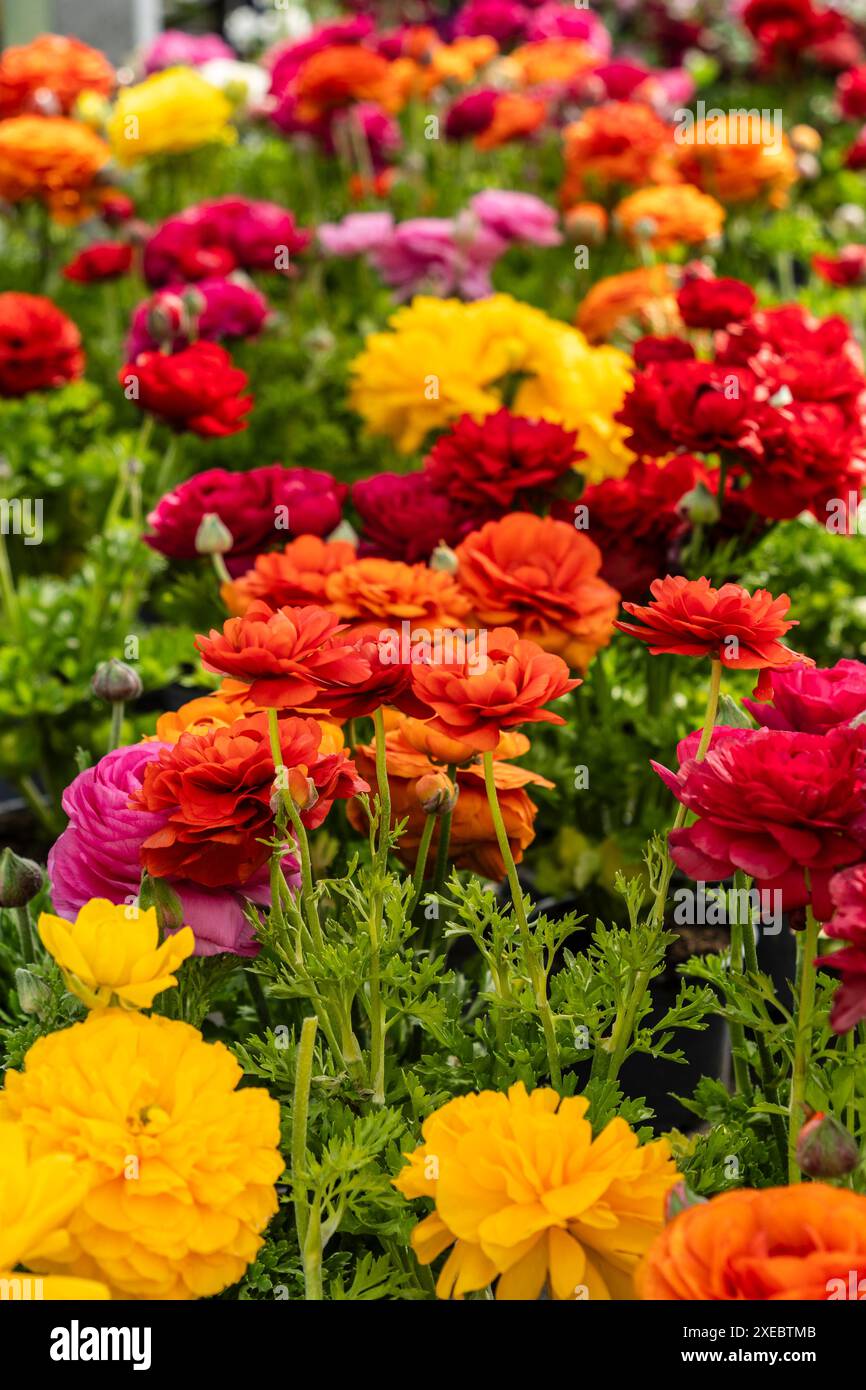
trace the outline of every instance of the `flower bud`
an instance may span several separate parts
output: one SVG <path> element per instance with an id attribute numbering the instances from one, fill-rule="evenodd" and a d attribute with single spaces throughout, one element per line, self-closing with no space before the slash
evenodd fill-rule
<path id="1" fill-rule="evenodd" d="M 455 551 L 442 541 L 434 550 L 429 561 L 429 569 L 452 574 L 456 574 L 458 567 L 458 559 Z"/>
<path id="2" fill-rule="evenodd" d="M 142 692 L 142 682 L 133 668 L 115 657 L 99 664 L 91 682 L 92 691 L 99 698 L 109 703 L 124 703 L 138 698 Z"/>
<path id="3" fill-rule="evenodd" d="M 38 864 L 30 860 L 19 857 L 7 845 L 0 856 L 0 907 L 9 909 L 23 907 L 35 897 L 41 889 L 43 880 L 42 872 Z"/>
<path id="4" fill-rule="evenodd" d="M 221 555 L 230 551 L 234 543 L 233 536 L 218 514 L 209 512 L 203 515 L 196 532 L 194 544 L 197 553 L 201 555 Z"/>
<path id="5" fill-rule="evenodd" d="M 14 976 L 15 986 L 21 1010 L 26 1014 L 41 1017 L 42 1012 L 50 1001 L 51 993 L 49 986 L 30 971 L 20 967 L 15 970 Z"/>
<path id="6" fill-rule="evenodd" d="M 159 926 L 162 932 L 172 932 L 180 929 L 185 925 L 183 907 L 179 896 L 164 879 L 156 878 L 145 872 L 142 877 L 138 900 L 138 906 L 143 912 L 153 907 L 156 911 Z"/>
<path id="7" fill-rule="evenodd" d="M 860 1161 L 860 1153 L 857 1143 L 848 1130 L 831 1116 L 819 1111 L 812 1114 L 801 1129 L 797 1141 L 796 1153 L 797 1163 L 802 1172 L 813 1178 L 824 1179 L 841 1177 L 853 1171 Z"/>
<path id="8" fill-rule="evenodd" d="M 670 1222 L 683 1211 L 698 1204 L 705 1203 L 707 1199 L 696 1194 L 689 1187 L 686 1181 L 680 1180 L 668 1192 L 665 1199 L 664 1208 L 665 1221 Z"/>
<path id="9" fill-rule="evenodd" d="M 415 790 L 419 803 L 426 814 L 438 816 L 452 812 L 457 803 L 459 788 L 442 770 L 422 775 L 416 783 Z"/>
<path id="10" fill-rule="evenodd" d="M 685 516 L 695 525 L 714 525 L 719 519 L 720 511 L 717 499 L 703 482 L 698 482 L 695 487 L 682 496 L 678 504 L 678 511 Z"/>
<path id="11" fill-rule="evenodd" d="M 190 315 L 183 297 L 176 293 L 168 291 L 156 294 L 147 312 L 147 331 L 161 345 L 171 345 L 178 337 L 188 337 L 191 330 Z"/>
<path id="12" fill-rule="evenodd" d="M 608 215 L 603 206 L 597 203 L 588 202 L 577 204 L 564 213 L 564 223 L 568 234 L 581 244 L 591 247 L 600 245 L 606 237 L 608 226 Z"/>
<path id="13" fill-rule="evenodd" d="M 789 140 L 794 149 L 799 152 L 807 152 L 814 155 L 820 152 L 822 145 L 822 137 L 814 127 L 804 124 L 797 124 L 789 130 Z"/>
<path id="14" fill-rule="evenodd" d="M 303 812 L 311 810 L 319 800 L 319 793 L 315 783 L 312 778 L 306 775 L 299 768 L 293 768 L 289 771 L 288 784 L 289 793 L 298 810 Z"/>

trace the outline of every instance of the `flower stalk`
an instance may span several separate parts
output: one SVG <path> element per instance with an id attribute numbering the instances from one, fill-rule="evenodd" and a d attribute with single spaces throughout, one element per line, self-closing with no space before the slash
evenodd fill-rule
<path id="1" fill-rule="evenodd" d="M 819 927 L 810 902 L 806 909 L 806 929 L 798 934 L 798 963 L 797 1008 L 795 1017 L 794 1052 L 789 1111 L 788 1156 L 788 1177 L 791 1184 L 800 1183 L 802 1177 L 797 1158 L 797 1140 L 805 1119 L 805 1093 L 812 1042 L 813 1020 L 817 973 L 815 962 L 817 956 Z"/>

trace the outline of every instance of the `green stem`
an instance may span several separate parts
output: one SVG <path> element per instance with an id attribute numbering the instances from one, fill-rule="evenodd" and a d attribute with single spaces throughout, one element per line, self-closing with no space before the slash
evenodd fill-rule
<path id="1" fill-rule="evenodd" d="M 753 1094 L 746 1054 L 745 1030 L 742 1022 L 729 1018 L 728 1025 L 731 1042 L 732 1058 L 736 1091 L 751 1105 L 753 1101 Z M 742 924 L 738 921 L 730 919 L 730 966 L 732 973 L 742 976 L 743 970 L 744 933 Z M 750 931 L 751 927 L 747 925 L 746 932 Z"/>
<path id="2" fill-rule="evenodd" d="M 124 701 L 117 701 L 112 704 L 111 713 L 111 722 L 108 751 L 111 752 L 121 746 L 124 711 Z"/>
<path id="3" fill-rule="evenodd" d="M 20 630 L 20 614 L 19 601 L 8 551 L 5 531 L 0 526 L 0 593 L 3 610 L 11 634 Z"/>
<path id="4" fill-rule="evenodd" d="M 484 751 L 483 760 L 486 791 L 500 852 L 505 866 L 514 908 L 524 949 L 524 953 L 535 997 L 535 1003 L 542 1022 L 551 1081 L 555 1089 L 561 1089 L 562 1079 L 554 1022 L 547 995 L 547 982 L 528 923 L 524 900 L 497 795 L 492 752 Z"/>
<path id="5" fill-rule="evenodd" d="M 295 1082 L 292 1113 L 291 1144 L 293 1198 L 299 1246 L 304 1251 L 309 1219 L 308 1196 L 306 1185 L 302 1178 L 306 1165 L 307 1134 L 311 1081 L 317 1023 L 316 1017 L 306 1017 L 303 1022 L 295 1060 Z"/>
<path id="6" fill-rule="evenodd" d="M 232 579 L 222 554 L 212 554 L 210 558 L 214 569 L 220 584 L 231 583 Z"/>
<path id="7" fill-rule="evenodd" d="M 798 934 L 799 961 L 798 1002 L 795 1020 L 795 1042 L 789 1113 L 788 1168 L 790 1184 L 800 1183 L 801 1175 L 796 1156 L 797 1139 L 804 1120 L 804 1104 L 812 1038 L 812 1017 L 814 1010 L 817 970 L 814 962 L 817 956 L 819 927 L 810 902 L 806 910 L 807 923 L 804 931 Z"/>
<path id="8" fill-rule="evenodd" d="M 375 756 L 380 819 L 377 858 L 382 870 L 386 867 L 391 817 L 391 807 L 390 788 L 387 769 L 386 733 L 384 723 L 384 712 L 381 706 L 374 713 L 375 737 Z"/>
<path id="9" fill-rule="evenodd" d="M 444 883 L 449 861 L 450 842 L 453 814 L 453 808 L 441 817 L 440 830 L 433 881 L 433 893 L 439 893 Z M 450 764 L 447 770 L 448 779 L 453 785 L 456 781 L 456 765 Z"/>
<path id="10" fill-rule="evenodd" d="M 301 862 L 302 897 L 307 915 L 307 919 L 316 949 L 321 951 L 325 946 L 314 892 L 309 844 L 304 826 L 288 787 L 280 785 L 280 792 L 295 833 Z M 285 779 L 285 766 L 282 758 L 277 709 L 268 709 L 268 725 L 271 751 L 274 764 L 276 781 L 281 785 Z"/>
<path id="11" fill-rule="evenodd" d="M 421 896 L 426 865 L 429 849 L 437 820 L 442 819 L 434 815 L 427 814 L 419 845 L 413 877 L 413 891 L 407 916 L 410 921 L 414 915 Z"/>
<path id="12" fill-rule="evenodd" d="M 271 1027 L 270 1013 L 267 1001 L 259 976 L 250 970 L 245 970 L 244 975 L 246 984 L 260 1025 L 264 1030 Z"/>
<path id="13" fill-rule="evenodd" d="M 17 929 L 20 949 L 22 960 L 25 965 L 32 963 L 36 958 L 36 952 L 34 942 L 34 936 L 28 908 L 26 905 L 12 910 Z"/>
<path id="14" fill-rule="evenodd" d="M 323 1301 L 322 1274 L 322 1257 L 321 1204 L 319 1197 L 315 1197 L 310 1206 L 310 1217 L 305 1239 L 302 1247 L 305 1284 L 305 1297 L 307 1301 Z"/>
<path id="15" fill-rule="evenodd" d="M 755 1037 L 758 1052 L 759 1072 L 763 1094 L 768 1104 L 779 1107 L 778 1089 L 773 1079 L 773 1064 L 770 1052 L 765 1038 L 760 1030 L 756 1030 Z M 754 930 L 751 921 L 745 925 L 743 939 L 745 962 L 745 972 L 756 977 L 760 974 Z M 784 1124 L 780 1114 L 774 1112 L 770 1117 L 770 1124 L 778 1149 L 783 1169 L 785 1169 L 787 1142 Z M 734 881 L 737 892 L 748 889 L 750 881 L 743 871 L 737 869 Z"/>

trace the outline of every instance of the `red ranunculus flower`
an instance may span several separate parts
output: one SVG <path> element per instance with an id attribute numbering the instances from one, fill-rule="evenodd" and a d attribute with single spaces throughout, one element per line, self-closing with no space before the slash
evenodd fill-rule
<path id="1" fill-rule="evenodd" d="M 860 132 L 845 154 L 845 167 L 856 171 L 866 167 L 866 126 Z"/>
<path id="2" fill-rule="evenodd" d="M 81 349 L 81 338 L 77 326 L 47 298 L 11 291 L 0 294 L 0 396 L 21 396 L 33 391 L 59 387 L 82 376 L 84 368 L 84 355 Z"/>
<path id="3" fill-rule="evenodd" d="M 862 285 L 866 280 L 866 246 L 858 244 L 851 244 L 841 248 L 835 257 L 824 256 L 815 254 L 812 259 L 812 266 L 821 278 L 835 286 L 848 287 L 854 285 Z"/>
<path id="4" fill-rule="evenodd" d="M 766 699 L 771 691 L 769 671 L 791 667 L 801 661 L 813 666 L 813 661 L 783 645 L 779 639 L 797 622 L 784 618 L 791 604 L 787 594 L 774 598 L 766 589 L 750 593 L 740 586 L 729 582 L 716 590 L 705 576 L 694 581 L 681 576 L 668 576 L 651 584 L 652 601 L 646 607 L 626 602 L 622 608 L 639 623 L 616 622 L 615 627 L 645 643 L 651 653 L 716 658 L 727 668 L 762 671 L 755 693 L 758 699 Z"/>
<path id="5" fill-rule="evenodd" d="M 143 272 L 149 284 L 156 287 L 216 276 L 225 276 L 236 268 L 273 272 L 291 268 L 291 259 L 309 244 L 312 233 L 298 227 L 291 212 L 272 203 L 231 196 L 196 205 L 166 219 L 147 242 L 143 258 Z"/>
<path id="6" fill-rule="evenodd" d="M 274 833 L 274 813 L 271 807 L 275 769 L 269 741 L 267 715 L 258 714 L 201 735 L 185 733 L 145 768 L 142 786 L 132 797 L 131 806 L 168 816 L 164 825 L 143 842 L 140 853 L 143 866 L 156 877 L 179 877 L 211 887 L 242 884 L 259 870 L 271 854 L 267 841 Z M 335 799 L 346 799 L 370 788 L 357 774 L 353 763 L 341 753 L 320 757 L 318 750 L 323 733 L 316 719 L 289 718 L 279 721 L 280 744 L 284 766 L 313 781 L 318 795 L 313 805 L 300 816 L 309 829 L 321 825 Z"/>
<path id="7" fill-rule="evenodd" d="M 677 294 L 677 304 L 684 323 L 690 328 L 721 329 L 734 322 L 740 322 L 749 317 L 756 303 L 755 291 L 748 285 L 733 278 L 706 279 L 701 276 L 693 276 L 686 279 Z"/>
<path id="8" fill-rule="evenodd" d="M 780 890 L 785 912 L 811 902 L 816 917 L 825 921 L 832 913 L 828 884 L 834 871 L 862 859 L 866 845 L 866 811 L 863 799 L 866 788 L 866 729 L 842 727 L 821 736 L 764 729 L 719 738 L 703 760 L 687 759 L 675 774 L 654 763 L 654 768 L 671 791 L 698 819 L 691 825 L 670 832 L 671 857 L 686 874 L 697 881 L 720 881 L 740 870 L 753 877 L 759 890 Z"/>
<path id="9" fill-rule="evenodd" d="M 858 120 L 866 119 L 866 65 L 861 65 L 841 74 L 837 81 L 836 93 L 842 113 L 847 119 Z"/>
<path id="10" fill-rule="evenodd" d="M 784 387 L 788 388 L 795 401 L 832 402 L 845 409 L 847 416 L 853 420 L 866 385 L 861 351 L 848 323 L 838 315 L 819 320 L 801 306 L 792 304 L 757 312 L 741 324 L 731 325 L 718 339 L 717 364 L 747 366 L 774 394 Z"/>
<path id="11" fill-rule="evenodd" d="M 63 269 L 64 278 L 80 283 L 90 283 L 115 279 L 128 273 L 133 263 L 134 249 L 129 242 L 105 242 L 94 243 L 80 251 Z"/>
<path id="12" fill-rule="evenodd" d="M 174 355 L 146 351 L 121 369 L 118 378 L 126 393 L 141 409 L 151 412 L 177 430 L 188 430 L 204 437 L 231 435 L 247 428 L 243 417 L 252 407 L 252 397 L 242 395 L 248 380 L 246 374 L 234 366 L 228 352 L 217 344 L 198 341 Z"/>
<path id="13" fill-rule="evenodd" d="M 148 544 L 173 559 L 190 559 L 196 556 L 195 537 L 204 514 L 217 514 L 230 530 L 234 543 L 226 558 L 232 573 L 242 573 L 251 567 L 257 554 L 288 535 L 327 535 L 338 525 L 347 486 L 322 471 L 304 468 L 288 468 L 275 464 L 241 473 L 211 468 L 191 478 L 163 497 L 147 518 L 153 534 L 144 537 Z"/>
<path id="14" fill-rule="evenodd" d="M 838 971 L 842 977 L 834 998 L 830 1019 L 831 1026 L 836 1033 L 847 1032 L 866 1017 L 866 864 L 861 863 L 837 873 L 830 881 L 829 890 L 833 908 L 832 920 L 824 927 L 827 937 L 848 943 L 844 948 L 821 957 L 816 963 L 827 969 Z"/>
<path id="15" fill-rule="evenodd" d="M 462 416 L 448 433 L 439 438 L 424 461 L 425 471 L 435 489 L 453 499 L 498 515 L 515 508 L 534 494 L 547 491 L 563 475 L 569 473 L 583 455 L 576 447 L 576 433 L 551 422 L 529 420 L 502 409 L 477 422 L 469 415 Z"/>
<path id="16" fill-rule="evenodd" d="M 314 605 L 273 610 L 264 601 L 253 602 L 242 617 L 228 618 L 221 633 L 213 629 L 208 637 L 198 635 L 195 644 L 202 656 L 205 669 L 234 678 L 249 687 L 248 697 L 261 707 L 283 709 L 322 709 L 325 693 L 333 686 L 344 687 L 370 680 L 370 664 L 354 644 L 331 640 L 346 630 L 334 614 Z"/>
<path id="17" fill-rule="evenodd" d="M 859 422 L 852 422 L 845 407 L 831 401 L 823 402 L 793 401 L 768 414 L 763 433 L 764 456 L 754 465 L 748 485 L 740 494 L 745 504 L 760 515 L 773 520 L 790 519 L 807 509 L 826 524 L 830 508 L 853 493 L 858 495 L 866 477 L 866 438 Z"/>
<path id="18" fill-rule="evenodd" d="M 457 98 L 448 109 L 446 115 L 445 132 L 447 139 L 466 139 L 487 131 L 493 120 L 499 92 L 492 88 L 485 88 Z"/>
<path id="19" fill-rule="evenodd" d="M 632 351 L 633 360 L 637 369 L 642 370 L 654 363 L 664 363 L 694 360 L 696 351 L 690 342 L 676 335 L 661 336 L 647 335 L 638 340 L 634 345 Z"/>
<path id="20" fill-rule="evenodd" d="M 768 702 L 756 703 L 749 700 L 742 701 L 762 727 L 819 734 L 848 723 L 866 710 L 866 664 L 855 660 L 841 659 L 831 668 L 810 667 L 804 664 L 771 673 L 772 694 Z"/>
<path id="21" fill-rule="evenodd" d="M 359 556 L 376 556 L 411 564 L 426 562 L 439 544 L 455 545 L 477 525 L 479 520 L 478 507 L 470 508 L 445 492 L 437 490 L 425 473 L 396 474 L 377 473 L 352 485 L 352 501 L 363 522 L 363 532 L 359 545 Z"/>
<path id="22" fill-rule="evenodd" d="M 762 451 L 761 432 L 768 392 L 748 368 L 732 365 L 725 366 L 703 361 L 675 361 L 652 362 L 646 369 L 636 374 L 633 388 L 616 418 L 631 429 L 632 433 L 627 442 L 636 453 L 659 457 L 668 455 L 676 448 L 690 452 L 707 453 L 734 452 L 746 458 L 759 457 Z"/>
<path id="23" fill-rule="evenodd" d="M 428 721 L 430 727 L 480 752 L 493 750 L 498 744 L 501 731 L 536 722 L 565 723 L 562 717 L 545 708 L 547 704 L 580 685 L 581 680 L 569 678 L 567 665 L 561 658 L 546 652 L 533 641 L 521 640 L 512 628 L 495 628 L 487 634 L 487 648 L 483 658 L 480 649 L 473 650 L 462 664 L 413 666 L 413 687 L 419 698 L 434 711 L 435 717 Z"/>

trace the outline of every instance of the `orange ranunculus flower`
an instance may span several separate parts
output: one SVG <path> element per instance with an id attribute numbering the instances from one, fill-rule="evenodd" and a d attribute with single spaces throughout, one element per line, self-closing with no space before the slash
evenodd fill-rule
<path id="1" fill-rule="evenodd" d="M 391 71 L 392 65 L 387 59 L 371 50 L 359 46 L 337 45 L 322 49 L 308 57 L 297 72 L 294 83 L 297 97 L 297 114 L 301 120 L 311 121 L 358 100 L 376 101 L 388 110 L 399 109 L 403 99 Z"/>
<path id="2" fill-rule="evenodd" d="M 433 40 L 422 53 L 418 53 L 411 80 L 411 92 L 417 95 L 426 95 L 448 81 L 462 87 L 470 84 L 478 71 L 493 59 L 498 53 L 498 45 L 495 39 L 487 35 L 461 37 L 448 44 L 438 41 L 431 30 Z"/>
<path id="3" fill-rule="evenodd" d="M 44 114 L 69 114 L 79 96 L 86 91 L 108 96 L 115 84 L 115 69 L 102 53 L 75 38 L 54 34 L 43 34 L 26 44 L 7 48 L 0 58 L 0 120 L 37 110 L 43 95 L 55 106 Z"/>
<path id="4" fill-rule="evenodd" d="M 461 663 L 450 665 L 417 665 L 412 668 L 413 688 L 418 697 L 435 712 L 429 723 L 432 728 L 480 752 L 491 751 L 497 747 L 503 730 L 510 730 L 527 723 L 544 722 L 563 724 L 565 719 L 545 708 L 547 704 L 577 687 L 582 681 L 569 678 L 567 665 L 560 657 L 546 652 L 535 642 L 521 639 L 512 628 L 502 627 L 488 632 L 483 662 L 479 662 L 477 649 Z"/>
<path id="5" fill-rule="evenodd" d="M 326 541 L 315 535 L 301 535 L 289 542 L 282 552 L 259 554 L 252 568 L 237 579 L 222 585 L 221 595 L 232 615 L 242 615 L 253 601 L 262 600 L 272 608 L 319 603 L 323 601 L 327 576 L 357 559 L 356 547 L 348 541 Z"/>
<path id="6" fill-rule="evenodd" d="M 247 701 L 227 700 L 217 694 L 197 697 L 187 702 L 176 710 L 166 712 L 158 717 L 153 738 L 164 743 L 176 743 L 182 733 L 205 734 L 214 729 L 231 725 L 245 714 L 255 712 L 258 707 Z"/>
<path id="7" fill-rule="evenodd" d="M 543 124 L 547 116 L 547 103 L 539 97 L 516 92 L 503 92 L 497 97 L 492 122 L 473 139 L 477 150 L 487 150 L 532 134 Z"/>
<path id="8" fill-rule="evenodd" d="M 0 198 L 12 203 L 33 199 L 43 201 L 58 220 L 75 220 L 90 213 L 90 204 L 97 198 L 94 183 L 97 174 L 110 160 L 109 146 L 84 124 L 62 117 L 51 118 L 34 115 L 22 115 L 0 122 Z"/>
<path id="9" fill-rule="evenodd" d="M 673 129 L 644 103 L 614 102 L 588 109 L 579 120 L 564 129 L 565 178 L 560 191 L 561 205 L 567 207 L 585 196 L 597 196 L 618 185 L 669 184 L 678 180 L 672 158 L 675 149 Z"/>
<path id="10" fill-rule="evenodd" d="M 502 61 L 502 71 L 518 85 L 528 87 L 549 83 L 560 83 L 567 82 L 588 69 L 598 66 L 598 54 L 584 41 L 571 38 L 550 38 L 524 44 L 516 49 Z"/>
<path id="11" fill-rule="evenodd" d="M 147 764 L 142 785 L 131 797 L 130 806 L 167 816 L 165 824 L 142 843 L 142 865 L 156 877 L 179 877 L 210 887 L 237 886 L 252 877 L 268 860 L 275 821 L 271 805 L 275 772 L 266 714 L 257 714 L 202 735 L 186 733 Z M 341 753 L 322 754 L 322 729 L 316 720 L 291 717 L 278 722 L 282 762 L 306 790 L 311 780 L 318 796 L 302 813 L 303 824 L 312 830 L 322 824 L 333 802 L 369 790 L 368 784 L 358 777 L 354 764 Z"/>
<path id="12" fill-rule="evenodd" d="M 565 522 L 528 513 L 512 513 L 471 533 L 457 548 L 459 583 L 471 602 L 474 615 L 484 625 L 513 627 L 522 635 L 561 657 L 573 668 L 584 671 L 598 649 L 610 642 L 621 596 L 598 576 L 603 558 L 597 546 L 584 533 Z"/>
<path id="13" fill-rule="evenodd" d="M 696 245 L 721 235 L 726 217 L 725 209 L 712 197 L 690 184 L 641 189 L 625 198 L 614 211 L 614 218 L 629 239 L 646 241 L 655 249 L 663 250 L 681 244 Z"/>
<path id="14" fill-rule="evenodd" d="M 408 824 L 395 853 L 408 868 L 414 867 L 426 817 L 416 789 L 420 779 L 442 769 L 416 746 L 429 726 L 415 719 L 398 719 L 386 733 L 386 756 L 394 823 L 407 818 Z M 460 791 L 452 815 L 449 859 L 457 868 L 469 870 L 498 881 L 505 877 L 505 867 L 498 845 L 485 789 L 483 769 L 477 764 L 459 767 L 455 776 Z M 551 788 L 552 784 L 537 774 L 503 760 L 526 752 L 530 741 L 513 742 L 513 737 L 506 736 L 494 751 L 494 776 L 509 842 L 515 861 L 519 862 L 534 837 L 533 823 L 538 810 L 524 789 L 529 783 Z M 375 780 L 376 742 L 353 749 L 359 773 L 369 780 Z M 350 822 L 358 832 L 366 828 L 366 815 L 357 803 L 349 803 L 347 810 Z M 432 872 L 440 832 L 437 824 L 426 863 Z"/>
<path id="15" fill-rule="evenodd" d="M 424 719 L 410 718 L 386 712 L 386 728 L 399 726 L 403 740 L 433 764 L 463 766 L 477 760 L 477 752 L 472 746 L 450 737 L 435 729 Z M 494 759 L 511 760 L 522 756 L 530 749 L 530 741 L 526 736 L 515 730 L 501 732 L 498 744 L 493 752 Z"/>
<path id="16" fill-rule="evenodd" d="M 577 326 L 593 344 L 607 341 L 632 322 L 641 335 L 647 332 L 662 336 L 678 333 L 683 329 L 675 295 L 674 275 L 677 268 L 666 265 L 654 265 L 603 278 L 592 286 L 579 307 L 575 321 Z"/>
<path id="17" fill-rule="evenodd" d="M 436 571 L 421 563 L 411 565 L 398 561 L 369 557 L 344 566 L 327 577 L 323 603 L 340 618 L 351 620 L 354 626 L 399 628 L 401 621 L 406 619 L 412 628 L 460 628 L 470 605 L 453 576 L 444 571 Z"/>
<path id="18" fill-rule="evenodd" d="M 769 128 L 753 114 L 752 118 L 729 112 L 708 119 L 683 132 L 682 143 L 678 145 L 676 159 L 680 177 L 726 203 L 754 202 L 765 197 L 773 208 L 787 205 L 789 188 L 798 180 L 796 155 L 785 132 Z"/>
<path id="19" fill-rule="evenodd" d="M 683 1210 L 657 1237 L 635 1277 L 638 1296 L 645 1300 L 719 1301 L 736 1300 L 832 1301 L 863 1298 L 866 1287 L 866 1196 L 817 1182 L 795 1186 L 759 1190 L 735 1189 Z"/>

